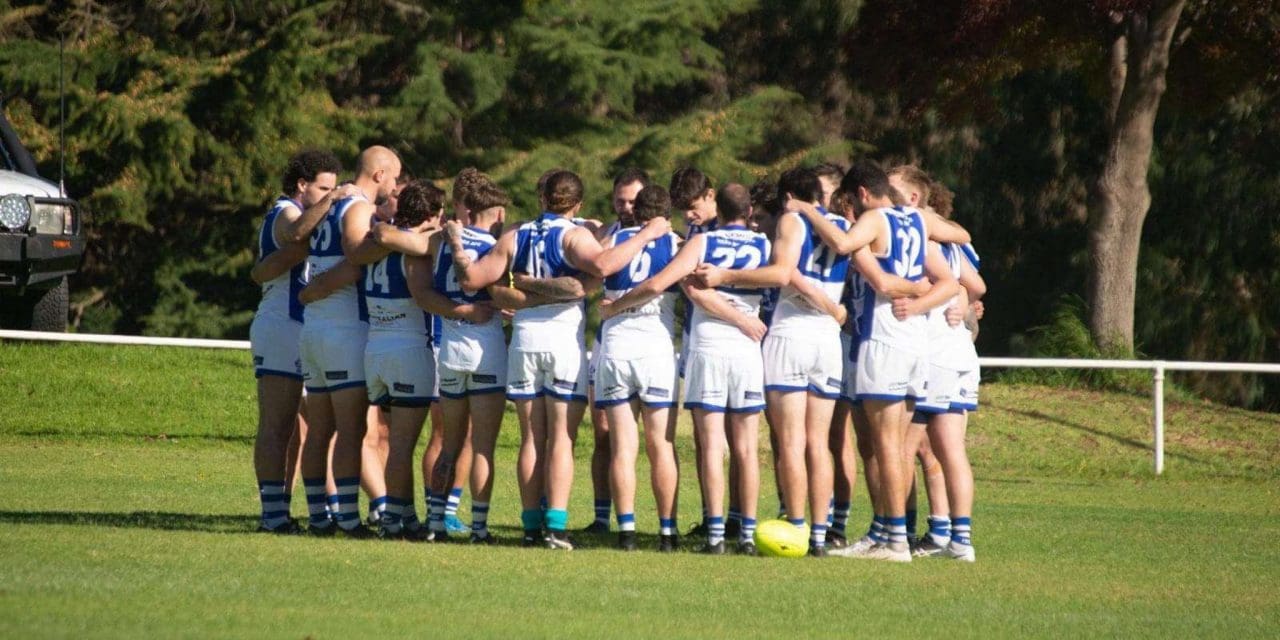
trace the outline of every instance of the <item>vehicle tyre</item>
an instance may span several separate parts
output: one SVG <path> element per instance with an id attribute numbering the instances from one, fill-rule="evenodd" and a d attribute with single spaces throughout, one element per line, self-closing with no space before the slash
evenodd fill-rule
<path id="1" fill-rule="evenodd" d="M 47 290 L 30 292 L 27 300 L 30 305 L 30 329 L 36 331 L 63 332 L 67 330 L 69 297 L 67 280 L 65 275 L 56 286 Z"/>

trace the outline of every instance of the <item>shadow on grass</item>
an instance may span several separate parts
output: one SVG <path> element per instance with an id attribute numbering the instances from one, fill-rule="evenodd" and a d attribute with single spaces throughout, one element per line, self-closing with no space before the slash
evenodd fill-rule
<path id="1" fill-rule="evenodd" d="M 42 437 L 68 439 L 85 438 L 104 438 L 116 440 L 169 441 L 191 440 L 214 441 L 248 444 L 253 444 L 256 436 L 252 434 L 244 435 L 192 433 L 166 434 L 154 434 L 132 433 L 117 431 L 86 431 L 82 430 L 68 431 L 53 429 L 28 429 L 12 432 L 11 435 L 23 437 Z"/>

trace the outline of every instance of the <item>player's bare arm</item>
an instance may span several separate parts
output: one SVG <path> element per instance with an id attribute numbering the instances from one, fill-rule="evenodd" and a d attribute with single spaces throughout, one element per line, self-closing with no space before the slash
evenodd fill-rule
<path id="1" fill-rule="evenodd" d="M 298 297 L 300 302 L 307 304 L 326 298 L 341 288 L 358 283 L 363 275 L 362 267 L 355 265 L 344 259 L 328 270 L 312 277 L 309 283 L 299 293 Z"/>
<path id="2" fill-rule="evenodd" d="M 945 218 L 928 208 L 923 208 L 921 213 L 925 221 L 929 239 L 941 243 L 952 243 L 965 244 L 972 241 L 971 236 L 967 230 L 957 223 Z"/>
<path id="3" fill-rule="evenodd" d="M 497 282 L 508 272 L 515 247 L 515 240 L 518 229 L 514 228 L 504 232 L 492 249 L 478 260 L 472 261 L 463 248 L 461 242 L 462 225 L 455 221 L 449 221 L 445 226 L 445 233 L 451 246 L 454 266 L 460 285 L 466 289 L 479 290 Z"/>
<path id="4" fill-rule="evenodd" d="M 379 222 L 372 224 L 370 232 L 370 237 L 376 245 L 401 253 L 407 256 L 422 256 L 432 253 L 432 243 L 436 235 L 434 230 L 438 229 L 438 218 L 433 218 L 417 228 L 408 230 L 400 229 L 391 223 Z"/>
<path id="5" fill-rule="evenodd" d="M 392 250 L 380 246 L 370 237 L 369 233 L 376 208 L 371 202 L 359 201 L 350 205 L 342 219 L 342 247 L 346 260 L 357 265 L 371 264 L 389 255 Z"/>
<path id="6" fill-rule="evenodd" d="M 873 289 L 891 298 L 910 297 L 917 297 L 923 295 L 929 291 L 932 285 L 927 279 L 911 281 L 886 271 L 881 267 L 869 248 L 865 247 L 856 251 L 853 257 L 854 268 L 858 271 Z"/>
<path id="7" fill-rule="evenodd" d="M 302 243 L 306 241 L 314 229 L 325 216 L 335 202 L 359 193 L 358 188 L 353 184 L 347 184 L 336 188 L 328 193 L 313 205 L 300 212 L 291 207 L 285 210 L 283 217 L 277 219 L 273 233 L 278 243 Z"/>
<path id="8" fill-rule="evenodd" d="M 789 285 L 795 289 L 807 302 L 812 307 L 832 317 L 839 325 L 843 325 L 847 319 L 848 313 L 844 306 L 830 299 L 822 290 L 817 287 L 807 278 L 802 275 L 797 268 L 793 273 Z"/>
<path id="9" fill-rule="evenodd" d="M 955 296 L 959 289 L 959 284 L 951 272 L 947 262 L 936 243 L 930 242 L 926 250 L 924 269 L 926 278 L 934 284 L 927 293 L 917 298 L 903 298 L 894 300 L 893 308 L 895 317 L 901 320 L 914 315 L 919 315 L 943 304 Z"/>
<path id="10" fill-rule="evenodd" d="M 622 244 L 608 249 L 603 248 L 593 235 L 587 229 L 579 228 L 572 231 L 566 239 L 565 252 L 571 263 L 580 270 L 601 278 L 609 276 L 625 267 L 648 243 L 661 237 L 670 231 L 670 222 L 660 216 L 647 221 L 642 229 Z"/>
<path id="11" fill-rule="evenodd" d="M 778 222 L 776 239 L 772 247 L 770 265 L 761 268 L 745 270 L 727 270 L 708 264 L 699 265 L 696 274 L 696 280 L 700 286 L 711 288 L 722 286 L 731 286 L 751 288 L 765 288 L 780 287 L 789 283 L 798 263 L 804 230 L 799 220 L 794 216 L 783 214 Z"/>
<path id="12" fill-rule="evenodd" d="M 437 315 L 452 319 L 460 319 L 475 323 L 483 323 L 488 321 L 494 312 L 491 306 L 484 304 L 456 303 L 434 289 L 431 285 L 432 270 L 430 261 L 424 257 L 406 256 L 404 263 L 406 282 L 410 293 L 418 307 Z"/>
<path id="13" fill-rule="evenodd" d="M 538 278 L 525 274 L 514 274 L 513 281 L 514 287 L 524 292 L 537 294 L 551 300 L 563 302 L 577 300 L 586 296 L 586 290 L 582 281 L 577 278 L 569 276 L 564 276 L 553 278 Z"/>
<path id="14" fill-rule="evenodd" d="M 250 273 L 251 279 L 257 284 L 263 284 L 283 275 L 297 265 L 305 261 L 309 253 L 309 248 L 306 243 L 290 243 L 279 246 L 280 248 L 264 259 L 255 264 Z"/>

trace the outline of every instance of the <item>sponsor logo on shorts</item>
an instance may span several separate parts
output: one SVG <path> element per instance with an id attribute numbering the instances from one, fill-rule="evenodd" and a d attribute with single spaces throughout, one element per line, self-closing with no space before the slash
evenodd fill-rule
<path id="1" fill-rule="evenodd" d="M 347 380 L 349 377 L 348 371 L 344 370 L 337 371 L 325 371 L 324 374 L 325 379 L 331 381 L 338 381 Z"/>
<path id="2" fill-rule="evenodd" d="M 576 390 L 577 385 L 576 381 L 563 380 L 559 379 L 555 379 L 553 382 L 553 387 L 572 391 Z"/>
<path id="3" fill-rule="evenodd" d="M 514 389 L 523 389 L 532 387 L 532 381 L 522 380 L 518 381 L 509 382 L 508 386 Z"/>
<path id="4" fill-rule="evenodd" d="M 497 376 L 493 374 L 476 374 L 472 376 L 473 381 L 480 384 L 496 384 L 497 380 Z"/>
<path id="5" fill-rule="evenodd" d="M 648 395 L 661 397 L 665 398 L 670 397 L 671 393 L 669 389 L 650 386 L 647 388 L 645 393 Z"/>
<path id="6" fill-rule="evenodd" d="M 763 400 L 763 393 L 759 391 L 745 391 L 744 394 L 744 400 Z"/>
<path id="7" fill-rule="evenodd" d="M 447 377 L 442 377 L 439 383 L 443 386 L 451 386 L 459 384 L 461 382 L 459 378 Z"/>
<path id="8" fill-rule="evenodd" d="M 602 391 L 602 395 L 607 396 L 612 396 L 617 394 L 622 391 L 625 391 L 625 387 L 621 385 L 614 385 Z"/>
<path id="9" fill-rule="evenodd" d="M 968 396 L 968 390 L 962 388 L 958 391 L 959 397 L 964 398 Z"/>
<path id="10" fill-rule="evenodd" d="M 826 383 L 828 386 L 837 387 L 841 387 L 842 381 L 835 378 L 829 377 Z"/>
<path id="11" fill-rule="evenodd" d="M 264 356 L 253 356 L 253 363 L 255 366 L 259 366 L 263 364 L 264 360 Z"/>
<path id="12" fill-rule="evenodd" d="M 393 390 L 399 393 L 413 393 L 416 387 L 412 384 L 400 383 L 393 383 Z"/>

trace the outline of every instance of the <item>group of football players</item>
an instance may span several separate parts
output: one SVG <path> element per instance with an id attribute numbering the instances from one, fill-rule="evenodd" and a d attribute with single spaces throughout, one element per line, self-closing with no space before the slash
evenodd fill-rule
<path id="1" fill-rule="evenodd" d="M 811 556 L 841 555 L 904 562 L 923 555 L 974 561 L 971 533 L 973 479 L 965 447 L 966 415 L 977 408 L 979 370 L 973 343 L 985 288 L 968 232 L 950 220 L 951 193 L 914 165 L 884 169 L 871 161 L 792 168 L 773 182 L 716 185 L 695 167 L 676 169 L 665 189 L 639 169 L 627 169 L 613 181 L 613 216 L 584 215 L 584 184 L 572 170 L 552 169 L 541 176 L 537 217 L 504 228 L 510 199 L 489 176 L 468 168 L 454 179 L 450 195 L 425 180 L 400 180 L 402 162 L 390 149 L 374 146 L 361 153 L 352 182 L 338 187 L 339 162 L 329 152 L 304 151 L 290 160 L 279 196 L 259 229 L 259 261 L 252 272 L 264 292 L 250 332 L 261 409 L 255 454 L 264 532 L 302 532 L 289 515 L 290 487 L 300 474 L 308 500 L 308 534 L 442 541 L 467 530 L 455 514 L 464 483 L 471 487 L 471 543 L 493 543 L 487 523 L 496 464 L 493 453 L 508 399 L 513 403 L 521 433 L 517 467 L 524 546 L 573 549 L 567 523 L 578 426 L 589 413 L 595 439 L 591 470 L 596 516 L 586 532 L 607 533 L 615 516 L 619 549 L 636 550 L 636 465 L 642 434 L 658 519 L 659 551 L 678 550 L 676 425 L 681 408 L 690 411 L 703 517 L 692 531 L 701 552 L 753 554 L 760 488 L 759 417 L 765 415 L 774 463 L 780 517 L 808 533 Z M 874 517 L 861 538 L 846 533 L 859 458 Z M 422 468 L 428 518 L 420 523 L 415 505 L 414 452 L 430 412 L 432 429 Z M 928 532 L 915 537 L 916 459 L 929 497 Z M 587 306 L 598 290 L 600 325 L 587 349 Z M 370 500 L 369 521 L 360 518 L 357 496 L 362 485 Z"/>

